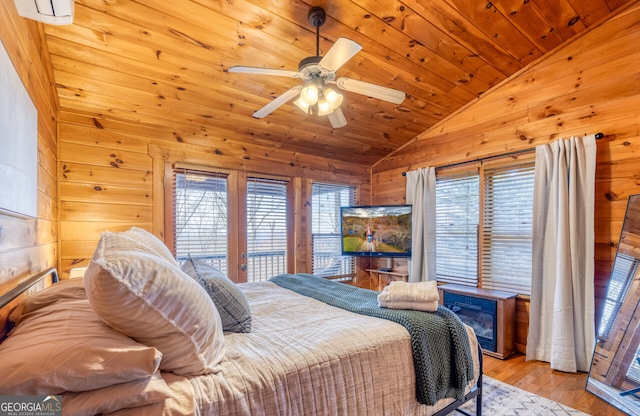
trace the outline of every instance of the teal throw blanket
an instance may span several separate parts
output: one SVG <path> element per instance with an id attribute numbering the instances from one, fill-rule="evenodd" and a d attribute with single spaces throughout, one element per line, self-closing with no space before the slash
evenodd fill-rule
<path id="1" fill-rule="evenodd" d="M 280 286 L 340 308 L 356 313 L 390 320 L 403 325 L 410 334 L 416 374 L 418 402 L 431 406 L 440 399 L 445 398 L 463 399 L 464 390 L 469 381 L 473 379 L 473 364 L 470 346 L 466 331 L 460 320 L 451 310 L 439 305 L 437 312 L 425 312 L 410 310 L 391 309 L 379 307 L 377 299 L 378 292 L 331 281 L 320 277 L 308 274 L 284 274 L 271 277 L 270 281 Z"/>

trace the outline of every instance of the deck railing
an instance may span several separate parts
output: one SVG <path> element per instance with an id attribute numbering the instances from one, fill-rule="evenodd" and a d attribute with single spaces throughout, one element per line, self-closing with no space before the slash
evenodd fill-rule
<path id="1" fill-rule="evenodd" d="M 270 277 L 287 272 L 287 258 L 285 250 L 273 250 L 250 253 L 247 258 L 247 281 L 252 282 L 268 280 Z M 331 253 L 319 253 L 313 257 L 314 271 L 316 274 L 324 277 L 341 276 L 351 276 L 353 273 L 351 267 L 351 260 Z M 226 255 L 196 254 L 191 254 L 192 258 L 206 262 L 226 274 L 228 274 L 228 263 Z M 187 260 L 187 257 L 178 257 L 177 260 L 181 263 Z"/>

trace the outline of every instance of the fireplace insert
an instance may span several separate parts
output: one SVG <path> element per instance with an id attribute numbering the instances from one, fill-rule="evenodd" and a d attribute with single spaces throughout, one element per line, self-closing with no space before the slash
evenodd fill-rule
<path id="1" fill-rule="evenodd" d="M 473 328 L 480 344 L 485 351 L 497 352 L 497 301 L 492 299 L 484 299 L 460 294 L 456 293 L 444 292 L 443 297 L 443 305 L 451 310 L 466 324 Z"/>

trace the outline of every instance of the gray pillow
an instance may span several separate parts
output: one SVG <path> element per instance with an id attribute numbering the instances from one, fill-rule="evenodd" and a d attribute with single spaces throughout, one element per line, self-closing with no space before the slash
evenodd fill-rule
<path id="1" fill-rule="evenodd" d="M 193 259 L 190 255 L 188 259 L 182 266 L 182 271 L 198 281 L 202 287 L 206 290 L 216 306 L 222 321 L 224 331 L 243 333 L 247 333 L 251 331 L 251 316 L 249 303 L 242 292 L 233 281 L 232 281 L 219 270 L 207 263 L 197 259 Z"/>

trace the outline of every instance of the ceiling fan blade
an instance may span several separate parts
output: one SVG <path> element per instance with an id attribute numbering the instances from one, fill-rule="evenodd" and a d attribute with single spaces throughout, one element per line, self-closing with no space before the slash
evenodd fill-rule
<path id="1" fill-rule="evenodd" d="M 346 38 L 339 38 L 329 50 L 318 64 L 318 65 L 322 70 L 331 71 L 336 71 L 362 49 L 362 46 L 356 42 Z"/>
<path id="2" fill-rule="evenodd" d="M 343 77 L 339 77 L 335 82 L 338 87 L 344 90 L 354 92 L 397 104 L 401 104 L 407 95 L 402 91 L 397 90 L 366 82 Z"/>
<path id="3" fill-rule="evenodd" d="M 347 121 L 340 107 L 337 107 L 332 113 L 328 115 L 328 118 L 333 128 L 337 128 L 344 127 L 347 123 Z"/>
<path id="4" fill-rule="evenodd" d="M 277 69 L 267 68 L 254 67 L 242 66 L 234 66 L 227 69 L 227 72 L 238 73 L 245 73 L 263 75 L 268 75 L 281 76 L 295 78 L 300 76 L 299 72 L 295 71 Z"/>
<path id="5" fill-rule="evenodd" d="M 299 95 L 302 86 L 295 86 L 281 95 L 277 97 L 272 101 L 260 109 L 256 111 L 253 115 L 254 118 L 261 118 L 265 117 L 270 114 L 278 108 L 286 103 L 293 98 Z"/>

